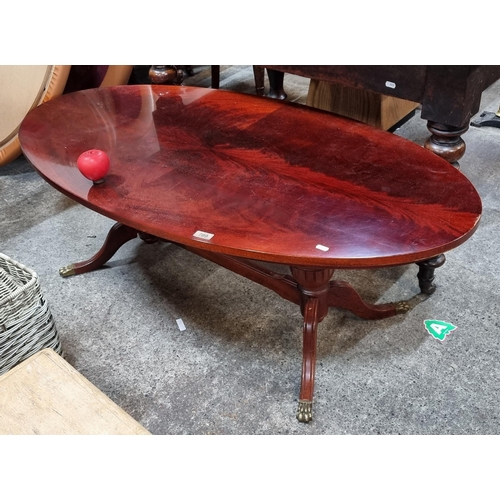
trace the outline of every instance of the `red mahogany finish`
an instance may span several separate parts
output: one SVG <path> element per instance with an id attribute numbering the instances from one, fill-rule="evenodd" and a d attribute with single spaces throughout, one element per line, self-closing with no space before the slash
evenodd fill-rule
<path id="1" fill-rule="evenodd" d="M 94 257 L 66 268 L 62 274 L 79 274 L 101 267 L 122 244 L 138 235 L 146 241 L 168 240 L 278 292 L 282 297 L 300 305 L 304 318 L 304 355 L 298 420 L 310 421 L 314 376 L 317 325 L 326 315 L 330 306 L 344 307 L 364 318 L 383 318 L 406 310 L 405 306 L 393 304 L 373 305 L 365 303 L 347 282 L 331 281 L 335 268 L 363 268 L 419 263 L 422 290 L 432 294 L 433 270 L 444 262 L 442 254 L 466 241 L 476 229 L 481 213 L 481 200 L 469 180 L 446 161 L 423 148 L 404 139 L 366 125 L 298 105 L 231 92 L 199 88 L 140 85 L 87 90 L 60 96 L 32 110 L 23 122 L 18 136 L 25 156 L 51 185 L 85 206 L 117 221 L 101 250 Z M 90 148 L 106 151 L 112 164 L 104 183 L 96 185 L 81 175 L 75 163 L 79 155 Z M 283 263 L 291 266 L 291 275 L 279 275 L 254 261 Z"/>

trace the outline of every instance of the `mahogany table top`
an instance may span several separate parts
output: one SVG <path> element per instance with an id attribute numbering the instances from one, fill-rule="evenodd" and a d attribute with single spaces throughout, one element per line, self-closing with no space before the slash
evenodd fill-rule
<path id="1" fill-rule="evenodd" d="M 481 215 L 481 201 L 473 185 L 459 170 L 429 151 L 405 139 L 354 121 L 298 105 L 228 91 L 187 87 L 138 85 L 85 90 L 60 96 L 32 110 L 21 125 L 19 137 L 24 155 L 47 181 L 63 193 L 96 212 L 148 234 L 196 248 L 258 260 L 297 265 L 339 268 L 374 267 L 403 264 L 431 258 L 457 246 L 473 235 Z M 105 183 L 97 186 L 82 176 L 76 166 L 77 157 L 87 149 L 103 149 L 112 161 Z"/>

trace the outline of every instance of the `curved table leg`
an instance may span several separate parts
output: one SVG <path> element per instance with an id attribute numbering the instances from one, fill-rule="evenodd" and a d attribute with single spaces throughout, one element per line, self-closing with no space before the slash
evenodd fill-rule
<path id="1" fill-rule="evenodd" d="M 429 260 L 417 263 L 419 267 L 419 273 L 416 275 L 419 281 L 419 285 L 422 293 L 429 295 L 433 294 L 437 288 L 433 282 L 434 278 L 435 269 L 441 266 L 445 263 L 446 259 L 444 254 L 441 254 Z"/>
<path id="2" fill-rule="evenodd" d="M 301 385 L 298 408 L 296 416 L 300 422 L 308 422 L 312 420 L 312 408 L 316 359 L 317 331 L 318 325 L 326 316 L 330 307 L 340 307 L 348 310 L 360 317 L 366 319 L 380 319 L 408 312 L 410 308 L 409 302 L 402 302 L 376 305 L 365 303 L 354 288 L 346 282 L 340 281 L 329 281 L 334 273 L 334 269 L 300 268 L 291 266 L 292 276 L 296 281 L 300 295 L 301 303 L 301 310 L 304 318 L 303 335 L 303 356 Z"/>
<path id="3" fill-rule="evenodd" d="M 112 226 L 102 247 L 93 257 L 85 261 L 71 264 L 60 269 L 59 273 L 64 277 L 78 274 L 82 274 L 102 267 L 116 252 L 123 244 L 136 237 L 139 231 L 120 223 L 117 223 Z"/>
<path id="4" fill-rule="evenodd" d="M 306 423 L 312 420 L 312 402 L 313 398 L 316 357 L 318 317 L 318 298 L 314 297 L 310 297 L 307 301 L 304 310 L 303 345 L 303 356 L 301 385 L 298 408 L 296 416 L 299 421 Z"/>
<path id="5" fill-rule="evenodd" d="M 292 274 L 298 285 L 301 299 L 301 311 L 304 317 L 303 338 L 303 352 L 302 375 L 298 409 L 296 416 L 299 421 L 307 423 L 312 419 L 312 406 L 316 360 L 317 329 L 318 323 L 324 319 L 328 312 L 328 294 L 330 287 L 330 280 L 334 272 L 334 269 L 301 268 L 291 267 Z"/>
<path id="6" fill-rule="evenodd" d="M 328 305 L 331 307 L 338 307 L 346 309 L 363 319 L 381 319 L 408 312 L 410 308 L 410 304 L 404 300 L 396 303 L 378 304 L 370 304 L 365 302 L 354 288 L 349 283 L 341 281 L 331 281 L 328 296 Z"/>

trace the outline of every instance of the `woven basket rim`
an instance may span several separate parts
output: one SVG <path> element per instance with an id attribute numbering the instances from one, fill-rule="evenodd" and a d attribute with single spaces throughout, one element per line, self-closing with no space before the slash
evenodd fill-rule
<path id="1" fill-rule="evenodd" d="M 8 295 L 0 301 L 0 306 L 14 300 L 21 294 L 32 287 L 37 284 L 38 280 L 38 276 L 36 272 L 30 268 L 12 259 L 4 254 L 0 253 L 0 260 L 3 260 L 11 265 L 20 269 L 31 276 L 31 279 L 25 284 L 18 287 L 18 289 Z"/>
<path id="2" fill-rule="evenodd" d="M 0 254 L 0 285 L 7 285 L 1 289 L 4 296 L 0 301 L 0 375 L 43 348 L 50 347 L 58 353 L 62 353 L 62 347 L 55 323 L 47 302 L 43 296 L 38 278 L 38 274 L 28 267 L 1 253 Z"/>

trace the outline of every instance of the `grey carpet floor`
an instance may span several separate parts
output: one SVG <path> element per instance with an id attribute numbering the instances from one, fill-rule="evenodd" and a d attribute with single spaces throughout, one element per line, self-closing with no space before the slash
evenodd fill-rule
<path id="1" fill-rule="evenodd" d="M 460 169 L 473 182 L 483 199 L 484 213 L 480 227 L 469 241 L 447 254 L 447 263 L 436 272 L 438 288 L 434 295 L 418 303 L 407 315 L 376 321 L 361 320 L 347 312 L 334 309 L 320 325 L 313 422 L 305 425 L 296 421 L 295 414 L 300 383 L 302 319 L 298 308 L 258 285 L 170 244 L 146 245 L 138 239 L 124 245 L 106 267 L 92 273 L 63 279 L 57 272 L 62 265 L 86 259 L 98 251 L 113 222 L 71 201 L 41 179 L 22 156 L 0 170 L 0 252 L 36 270 L 63 342 L 67 360 L 87 378 L 153 434 L 498 434 L 500 430 L 498 399 L 500 387 L 499 343 L 500 321 L 500 274 L 497 265 L 500 245 L 500 128 L 472 128 L 463 136 L 468 147 Z M 350 281 L 367 300 L 378 302 L 413 299 L 418 293 L 416 265 L 386 269 L 338 272 L 338 277 Z M 221 66 L 221 88 L 253 93 L 253 76 L 250 66 Z M 429 133 L 418 113 L 394 133 L 422 145 Z M 442 342 L 429 335 L 422 322 L 427 319 L 445 320 L 459 327 Z M 305 103 L 308 81 L 287 75 L 284 82 L 290 100 Z M 496 111 L 500 103 L 499 81 L 483 93 L 481 110 Z M 185 79 L 186 84 L 210 86 L 209 66 L 194 66 L 195 75 Z M 180 332 L 176 320 L 181 318 L 187 328 Z"/>

